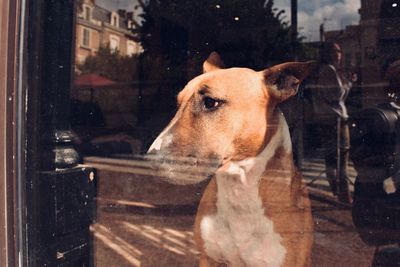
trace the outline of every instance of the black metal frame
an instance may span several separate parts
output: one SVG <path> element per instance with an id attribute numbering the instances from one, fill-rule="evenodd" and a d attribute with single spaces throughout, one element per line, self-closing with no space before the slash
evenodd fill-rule
<path id="1" fill-rule="evenodd" d="M 26 156 L 26 176 L 21 183 L 26 185 L 24 198 L 26 207 L 25 217 L 27 228 L 26 236 L 27 242 L 26 251 L 24 255 L 26 264 L 30 266 L 92 266 L 91 241 L 89 227 L 94 209 L 93 202 L 95 191 L 94 169 L 79 165 L 79 156 L 73 145 L 74 136 L 70 128 L 69 110 L 70 106 L 69 98 L 73 68 L 75 16 L 76 4 L 74 0 L 32 0 L 27 3 L 28 8 L 26 20 L 27 30 L 27 46 L 25 50 L 26 85 L 24 91 L 26 102 L 24 117 Z"/>

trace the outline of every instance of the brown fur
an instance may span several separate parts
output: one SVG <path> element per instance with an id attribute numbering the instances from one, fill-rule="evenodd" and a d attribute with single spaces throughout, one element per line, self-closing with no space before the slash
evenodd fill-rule
<path id="1" fill-rule="evenodd" d="M 204 64 L 203 68 L 207 73 L 191 80 L 178 96 L 178 112 L 171 122 L 166 133 L 171 139 L 170 143 L 159 139 L 160 148 L 157 148 L 157 153 L 173 154 L 181 156 L 195 156 L 201 158 L 214 159 L 219 161 L 222 169 L 230 161 L 238 161 L 259 155 L 268 144 L 273 136 L 277 134 L 277 126 L 281 123 L 276 105 L 297 93 L 298 86 L 301 81 L 310 70 L 311 64 L 303 63 L 287 63 L 278 65 L 261 72 L 256 72 L 250 69 L 236 68 L 225 70 L 220 69 L 222 62 L 215 52 Z M 291 152 L 279 147 L 267 165 L 260 181 L 258 191 L 267 217 L 273 221 L 274 231 L 280 234 L 282 238 L 282 243 L 287 252 L 283 266 L 309 266 L 312 241 L 312 235 L 313 226 L 310 207 L 310 202 L 306 191 L 302 185 L 301 176 L 294 168 Z M 204 242 L 201 237 L 200 223 L 203 217 L 217 212 L 217 198 L 218 186 L 214 176 L 207 187 L 200 202 L 195 223 L 195 240 L 201 252 L 200 266 L 226 266 L 213 260 L 204 251 Z M 218 101 L 216 110 L 210 110 L 204 107 L 207 98 Z"/>

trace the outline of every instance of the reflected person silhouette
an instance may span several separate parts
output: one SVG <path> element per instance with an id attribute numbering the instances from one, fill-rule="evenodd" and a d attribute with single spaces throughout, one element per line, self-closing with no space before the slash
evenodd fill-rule
<path id="1" fill-rule="evenodd" d="M 343 202 L 351 202 L 351 198 L 348 186 L 348 178 L 347 171 L 350 143 L 349 130 L 347 122 L 349 117 L 345 102 L 350 90 L 352 83 L 345 76 L 341 67 L 343 58 L 342 49 L 338 43 L 329 41 L 322 44 L 320 51 L 318 75 L 316 79 L 317 83 L 314 93 L 314 113 L 319 125 L 324 153 L 326 168 L 326 174 L 333 194 L 337 195 L 339 200 Z"/>

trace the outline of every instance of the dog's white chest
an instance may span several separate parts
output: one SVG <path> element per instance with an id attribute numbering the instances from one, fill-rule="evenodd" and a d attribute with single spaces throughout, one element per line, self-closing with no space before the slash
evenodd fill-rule
<path id="1" fill-rule="evenodd" d="M 225 262 L 232 266 L 261 267 L 270 266 L 281 266 L 284 260 L 286 250 L 281 243 L 282 239 L 278 233 L 274 232 L 273 222 L 264 215 L 264 209 L 258 191 L 258 180 L 242 176 L 246 174 L 239 168 L 233 171 L 236 174 L 228 173 L 220 174 L 217 178 L 218 191 L 217 196 L 217 213 L 213 215 L 204 217 L 201 222 L 201 235 L 204 242 L 206 253 L 215 260 Z"/>

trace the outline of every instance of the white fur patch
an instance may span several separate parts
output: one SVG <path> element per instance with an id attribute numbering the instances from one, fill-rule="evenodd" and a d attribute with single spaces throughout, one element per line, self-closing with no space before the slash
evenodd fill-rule
<path id="1" fill-rule="evenodd" d="M 162 134 L 161 136 L 160 134 L 152 144 L 149 149 L 148 152 L 160 151 L 163 145 L 165 146 L 171 143 L 172 141 L 172 136 L 168 134 Z"/>
<path id="2" fill-rule="evenodd" d="M 178 112 L 176 115 L 170 123 L 158 136 L 152 144 L 148 150 L 147 153 L 155 152 L 159 151 L 164 147 L 166 147 L 172 142 L 173 138 L 172 134 L 170 134 L 170 130 L 176 123 L 179 119 L 180 118 L 180 114 Z"/>
<path id="3" fill-rule="evenodd" d="M 279 108 L 280 122 L 280 124 L 282 128 L 281 135 L 283 140 L 283 144 L 282 145 L 287 153 L 292 153 L 292 145 L 291 138 L 288 125 L 284 116 L 281 110 Z"/>
<path id="4" fill-rule="evenodd" d="M 273 267 L 282 266 L 287 251 L 281 243 L 282 239 L 280 235 L 274 231 L 273 222 L 265 216 L 264 209 L 259 193 L 259 183 L 266 166 L 278 148 L 283 146 L 287 150 L 291 150 L 291 144 L 287 142 L 288 130 L 287 124 L 281 114 L 279 128 L 263 151 L 256 157 L 247 159 L 237 162 L 232 162 L 225 168 L 216 172 L 216 179 L 218 188 L 217 199 L 217 213 L 213 215 L 204 217 L 200 223 L 201 233 L 207 255 L 217 261 L 227 262 L 230 266 Z"/>

